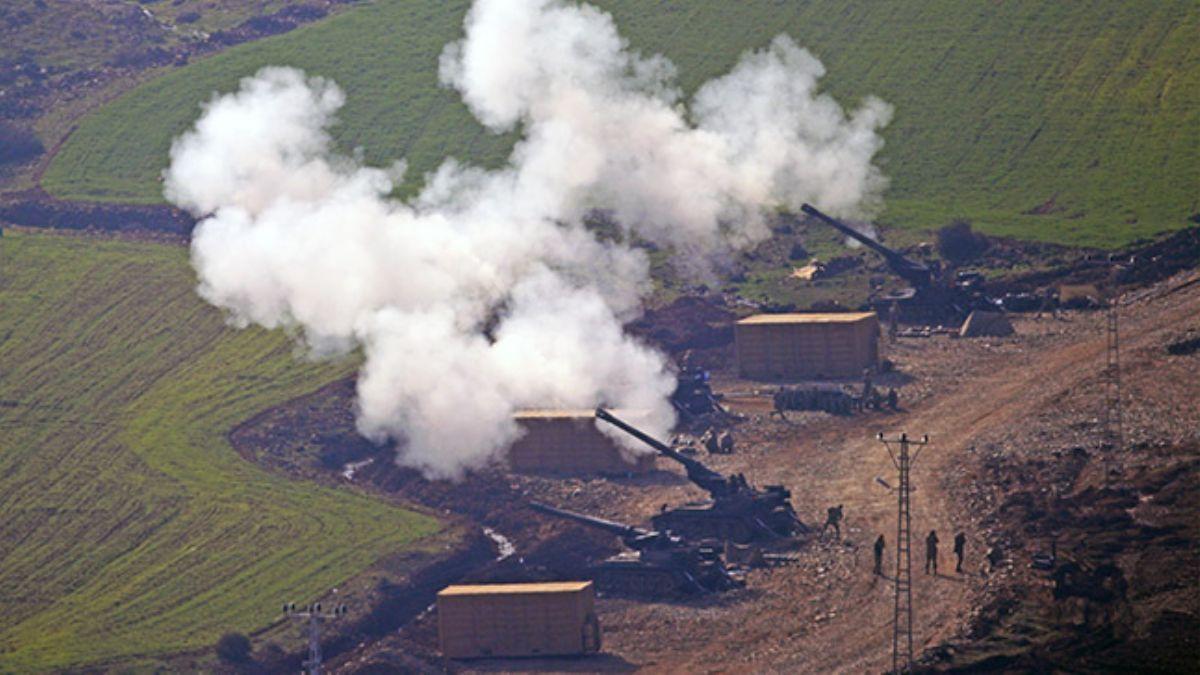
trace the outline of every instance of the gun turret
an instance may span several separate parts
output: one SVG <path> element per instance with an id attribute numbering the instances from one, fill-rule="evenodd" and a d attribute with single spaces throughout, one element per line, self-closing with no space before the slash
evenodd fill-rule
<path id="1" fill-rule="evenodd" d="M 720 403 L 714 395 L 708 381 L 708 373 L 702 369 L 685 367 L 678 372 L 676 380 L 676 387 L 669 400 L 673 406 L 684 418 L 689 420 L 707 414 L 725 412 Z"/>
<path id="2" fill-rule="evenodd" d="M 602 408 L 596 408 L 596 416 L 637 438 L 667 457 L 683 465 L 690 481 L 707 491 L 713 499 L 708 503 L 665 510 L 651 519 L 658 531 L 677 533 L 693 540 L 714 539 L 742 542 L 758 539 L 775 539 L 808 530 L 797 518 L 790 502 L 790 492 L 781 485 L 769 485 L 760 489 L 751 486 L 741 474 L 725 477 L 696 460 L 680 454 L 666 445 L 614 416 Z"/>
<path id="3" fill-rule="evenodd" d="M 806 203 L 800 207 L 804 213 L 817 218 L 855 240 L 870 248 L 884 257 L 888 265 L 895 273 L 917 289 L 932 285 L 933 279 L 933 272 L 930 267 L 920 262 L 912 260 L 896 251 L 881 244 L 874 239 L 855 230 Z"/>
<path id="4" fill-rule="evenodd" d="M 708 492 L 715 498 L 722 496 L 730 489 L 729 481 L 723 475 L 712 470 L 699 461 L 678 453 L 667 445 L 636 428 L 621 420 L 602 408 L 597 408 L 595 412 L 596 417 L 613 425 L 640 440 L 660 453 L 684 466 L 689 480 Z"/>

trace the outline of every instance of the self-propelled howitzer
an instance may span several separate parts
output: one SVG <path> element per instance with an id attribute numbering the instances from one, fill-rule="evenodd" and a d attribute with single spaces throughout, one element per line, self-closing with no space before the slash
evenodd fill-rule
<path id="1" fill-rule="evenodd" d="M 912 260 L 900 253 L 859 232 L 822 212 L 806 203 L 801 205 L 801 210 L 806 214 L 814 217 L 873 250 L 883 257 L 892 271 L 916 288 L 922 288 L 930 286 L 934 279 L 934 272 L 929 266 L 921 262 Z"/>
<path id="2" fill-rule="evenodd" d="M 600 590 L 648 596 L 659 596 L 673 592 L 686 594 L 722 591 L 744 585 L 744 581 L 727 568 L 717 544 L 692 542 L 672 533 L 648 530 L 553 507 L 530 501 L 530 507 L 539 512 L 610 532 L 620 537 L 629 550 L 589 566 L 587 571 Z"/>
<path id="3" fill-rule="evenodd" d="M 973 310 L 997 311 L 999 304 L 985 295 L 979 285 L 978 275 L 963 274 L 950 275 L 939 267 L 913 260 L 842 223 L 808 204 L 802 204 L 801 210 L 880 254 L 894 273 L 908 283 L 911 287 L 872 297 L 871 304 L 880 315 L 887 316 L 893 306 L 901 311 L 899 319 L 929 323 L 960 320 Z"/>
<path id="4" fill-rule="evenodd" d="M 709 501 L 664 510 L 651 519 L 656 530 L 671 531 L 692 539 L 715 539 L 740 543 L 776 540 L 804 533 L 809 530 L 798 518 L 790 502 L 790 491 L 780 485 L 769 485 L 762 488 L 751 486 L 742 475 L 725 476 L 711 469 L 699 461 L 681 454 L 662 442 L 621 420 L 602 408 L 597 408 L 596 416 L 644 442 L 661 454 L 684 466 L 688 479 L 711 495 Z"/>

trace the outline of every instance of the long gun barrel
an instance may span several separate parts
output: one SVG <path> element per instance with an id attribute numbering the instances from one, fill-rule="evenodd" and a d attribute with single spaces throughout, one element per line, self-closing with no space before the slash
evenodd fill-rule
<path id="1" fill-rule="evenodd" d="M 716 497 L 727 488 L 728 482 L 724 476 L 710 469 L 699 461 L 685 456 L 675 451 L 667 445 L 636 428 L 621 420 L 602 408 L 597 408 L 595 413 L 598 418 L 613 425 L 640 440 L 656 450 L 661 454 L 683 465 L 690 480 Z"/>
<path id="2" fill-rule="evenodd" d="M 817 218 L 851 238 L 865 245 L 883 256 L 892 270 L 915 287 L 929 286 L 932 280 L 932 272 L 927 265 L 910 259 L 896 251 L 881 244 L 872 238 L 861 233 L 815 208 L 809 204 L 805 203 L 800 207 L 804 213 Z"/>
<path id="3" fill-rule="evenodd" d="M 535 510 L 550 515 L 570 520 L 592 527 L 605 530 L 619 536 L 628 541 L 637 538 L 653 534 L 653 532 L 636 527 L 557 508 L 542 503 L 530 501 L 528 506 Z"/>

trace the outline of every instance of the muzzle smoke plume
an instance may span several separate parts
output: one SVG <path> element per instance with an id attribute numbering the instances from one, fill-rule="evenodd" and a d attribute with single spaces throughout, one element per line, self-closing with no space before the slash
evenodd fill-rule
<path id="1" fill-rule="evenodd" d="M 622 325 L 636 316 L 649 283 L 646 255 L 622 242 L 600 241 L 580 223 L 590 208 L 611 209 L 627 242 L 633 235 L 669 248 L 684 261 L 701 262 L 765 238 L 764 209 L 810 201 L 837 215 L 858 216 L 877 207 L 885 180 L 870 160 L 883 144 L 877 132 L 889 119 L 890 107 L 873 97 L 850 115 L 816 87 L 825 70 L 817 59 L 782 35 L 763 50 L 746 54 L 729 75 L 707 82 L 684 108 L 668 60 L 632 53 L 609 16 L 589 6 L 553 0 L 478 0 L 467 15 L 464 39 L 446 47 L 439 64 L 442 83 L 457 90 L 478 119 L 494 131 L 519 129 L 522 135 L 506 167 L 490 172 L 447 159 L 416 197 L 404 203 L 388 197 L 405 167 L 371 168 L 335 152 L 327 130 L 345 97 L 334 83 L 288 68 L 265 68 L 228 95 L 213 97 L 193 129 L 176 140 L 164 182 L 169 201 L 204 216 L 193 234 L 192 257 L 204 299 L 229 311 L 236 324 L 295 329 L 314 353 L 329 356 L 362 347 L 366 361 L 358 380 L 359 430 L 372 439 L 403 438 L 398 461 L 437 477 L 455 477 L 490 460 L 517 436 L 511 413 L 524 407 L 590 407 L 600 403 L 640 413 L 639 423 L 663 437 L 674 420 L 666 398 L 674 384 L 663 356 L 623 333 Z"/>

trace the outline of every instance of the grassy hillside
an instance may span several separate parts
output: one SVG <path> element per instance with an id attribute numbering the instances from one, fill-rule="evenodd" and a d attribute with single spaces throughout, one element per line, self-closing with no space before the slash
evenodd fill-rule
<path id="1" fill-rule="evenodd" d="M 225 631 L 251 631 L 275 621 L 282 600 L 308 601 L 391 552 L 439 529 L 435 521 L 347 491 L 325 489 L 268 475 L 240 458 L 226 442 L 228 429 L 254 412 L 304 393 L 346 372 L 349 365 L 312 364 L 297 359 L 286 335 L 258 330 L 235 331 L 196 296 L 184 249 L 157 245 L 5 232 L 0 244 L 0 560 L 0 672 L 33 672 L 116 659 L 130 659 L 211 645 Z"/>
<path id="2" fill-rule="evenodd" d="M 635 48 L 667 54 L 678 66 L 686 89 L 729 68 L 743 49 L 763 46 L 776 34 L 787 31 L 826 62 L 829 90 L 849 105 L 868 92 L 880 95 L 897 106 L 881 161 L 892 180 L 884 222 L 913 227 L 932 227 L 962 215 L 986 231 L 1061 242 L 1109 245 L 1182 225 L 1200 206 L 1200 6 L 1191 0 L 1088 0 L 1064 4 L 1027 0 L 979 3 L 944 0 L 779 2 L 775 0 L 661 2 L 598 0 L 594 3 L 611 11 Z M 44 177 L 44 187 L 61 197 L 146 202 L 160 200 L 157 175 L 166 163 L 170 139 L 198 116 L 197 102 L 234 87 L 238 79 L 267 64 L 290 64 L 336 79 L 350 94 L 337 135 L 347 147 L 363 145 L 368 159 L 379 162 L 406 156 L 417 179 L 448 153 L 493 165 L 502 159 L 512 139 L 485 134 L 450 92 L 436 87 L 436 60 L 443 43 L 460 36 L 466 1 L 380 0 L 373 4 L 280 37 L 244 45 L 154 80 L 85 119 Z"/>

